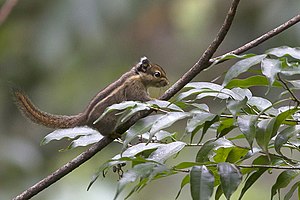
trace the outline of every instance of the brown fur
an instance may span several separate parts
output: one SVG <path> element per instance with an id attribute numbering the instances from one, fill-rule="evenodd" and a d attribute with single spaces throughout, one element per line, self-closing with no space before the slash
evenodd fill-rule
<path id="1" fill-rule="evenodd" d="M 148 59 L 144 58 L 129 71 L 122 75 L 119 79 L 102 90 L 92 99 L 87 107 L 83 112 L 73 116 L 61 115 L 55 115 L 44 112 L 38 109 L 30 100 L 25 93 L 19 90 L 13 90 L 13 91 L 18 107 L 25 116 L 34 122 L 48 127 L 57 129 L 62 128 L 69 128 L 77 126 L 82 126 L 86 125 L 99 131 L 103 135 L 113 134 L 113 131 L 117 122 L 117 118 L 114 112 L 108 114 L 94 125 L 95 120 L 97 120 L 108 106 L 130 100 L 144 102 L 152 99 L 147 92 L 148 87 L 165 87 L 168 83 L 165 71 L 158 65 L 152 64 Z M 154 73 L 159 73 L 159 77 L 155 76 Z"/>

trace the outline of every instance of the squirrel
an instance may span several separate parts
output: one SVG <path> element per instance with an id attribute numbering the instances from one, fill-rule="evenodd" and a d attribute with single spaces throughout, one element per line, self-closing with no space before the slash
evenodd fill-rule
<path id="1" fill-rule="evenodd" d="M 134 66 L 127 72 L 123 74 L 120 78 L 103 89 L 92 99 L 84 111 L 76 115 L 69 116 L 67 115 L 55 115 L 44 112 L 35 106 L 23 91 L 15 89 L 13 91 L 14 98 L 19 109 L 25 116 L 35 123 L 43 125 L 47 127 L 57 129 L 70 128 L 78 126 L 87 126 L 100 132 L 100 135 L 116 137 L 113 132 L 117 123 L 117 117 L 114 112 L 109 113 L 102 118 L 95 125 L 94 123 L 102 114 L 106 108 L 114 104 L 123 102 L 124 101 L 138 101 L 145 102 L 153 99 L 148 95 L 148 87 L 163 87 L 169 84 L 165 71 L 159 65 L 151 63 L 147 57 L 142 57 L 139 63 Z"/>

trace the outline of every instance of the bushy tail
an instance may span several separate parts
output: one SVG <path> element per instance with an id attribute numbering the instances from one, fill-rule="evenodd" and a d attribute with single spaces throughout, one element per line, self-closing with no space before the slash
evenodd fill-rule
<path id="1" fill-rule="evenodd" d="M 84 115 L 80 113 L 80 114 L 72 116 L 60 115 L 53 115 L 42 111 L 37 108 L 31 101 L 24 92 L 18 89 L 13 88 L 12 91 L 16 103 L 21 112 L 28 118 L 32 121 L 38 124 L 44 125 L 44 126 L 52 128 L 69 128 L 77 126 L 83 125 L 84 121 Z"/>

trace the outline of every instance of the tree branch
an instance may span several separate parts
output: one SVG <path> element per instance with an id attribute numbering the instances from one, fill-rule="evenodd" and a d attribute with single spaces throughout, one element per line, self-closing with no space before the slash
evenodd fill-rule
<path id="1" fill-rule="evenodd" d="M 0 24 L 1 26 L 11 12 L 13 8 L 18 2 L 18 0 L 6 0 L 6 1 L 3 5 L 0 10 Z"/>
<path id="2" fill-rule="evenodd" d="M 240 0 L 233 0 L 233 1 L 225 19 L 225 20 L 216 37 L 213 41 L 205 51 L 200 58 L 194 65 L 190 70 L 189 70 L 173 85 L 160 97 L 160 99 L 167 100 L 171 98 L 173 96 L 179 91 L 197 75 L 211 64 L 210 60 L 213 55 L 216 51 L 219 46 L 224 39 L 232 23 L 234 17 Z"/>
<path id="3" fill-rule="evenodd" d="M 255 39 L 251 41 L 236 49 L 229 52 L 231 54 L 236 54 L 238 55 L 245 52 L 246 51 L 255 47 L 267 40 L 275 36 L 289 28 L 294 25 L 300 21 L 300 14 L 295 16 L 286 22 L 277 27 L 270 31 Z M 213 63 L 213 60 L 212 61 Z"/>
<path id="4" fill-rule="evenodd" d="M 215 60 L 211 58 L 225 37 L 229 29 L 235 14 L 236 10 L 239 0 L 233 0 L 232 4 L 224 22 L 224 23 L 215 39 L 202 55 L 195 65 L 187 72 L 172 86 L 160 98 L 165 100 L 169 99 L 173 96 L 179 91 L 196 76 L 202 71 L 210 66 Z M 82 153 L 71 161 L 54 172 L 47 177 L 26 190 L 22 193 L 13 199 L 16 200 L 29 199 L 60 179 L 75 169 L 88 160 L 99 151 L 109 144 L 114 140 L 105 136 L 101 141 L 91 146 L 89 149 Z M 230 52 L 236 54 L 240 54 L 258 45 L 272 37 L 287 29 L 300 21 L 300 14 L 285 23 L 258 38 L 244 45 L 237 49 Z M 120 128 L 119 132 L 126 131 L 139 117 L 129 121 L 126 127 Z"/>
<path id="5" fill-rule="evenodd" d="M 100 151 L 109 144 L 113 141 L 113 139 L 108 137 L 104 137 L 97 143 L 93 145 L 88 149 L 66 164 L 61 167 L 51 174 L 37 183 L 26 190 L 19 195 L 14 198 L 13 200 L 22 200 L 29 199 L 48 187 L 63 177 L 68 174 L 91 158 L 98 152 Z"/>

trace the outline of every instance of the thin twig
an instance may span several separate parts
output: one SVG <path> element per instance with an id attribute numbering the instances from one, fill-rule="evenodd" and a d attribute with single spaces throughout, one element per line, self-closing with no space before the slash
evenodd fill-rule
<path id="1" fill-rule="evenodd" d="M 18 2 L 18 0 L 6 0 L 6 1 L 3 5 L 0 10 L 0 25 L 2 25 L 5 20 L 6 20 L 8 16 L 11 12 L 13 8 Z"/>
<path id="2" fill-rule="evenodd" d="M 250 49 L 251 49 L 266 41 L 284 31 L 294 25 L 300 21 L 300 13 L 289 20 L 268 32 L 257 38 L 251 41 L 236 49 L 229 52 L 230 54 L 234 54 L 238 55 L 247 51 Z"/>
<path id="3" fill-rule="evenodd" d="M 292 100 L 296 102 L 297 105 L 295 106 L 297 107 L 299 106 L 300 102 L 299 100 L 291 90 L 288 86 L 286 82 L 282 79 L 279 73 L 277 75 L 278 79 L 283 85 L 284 88 L 289 92 L 292 97 Z"/>

